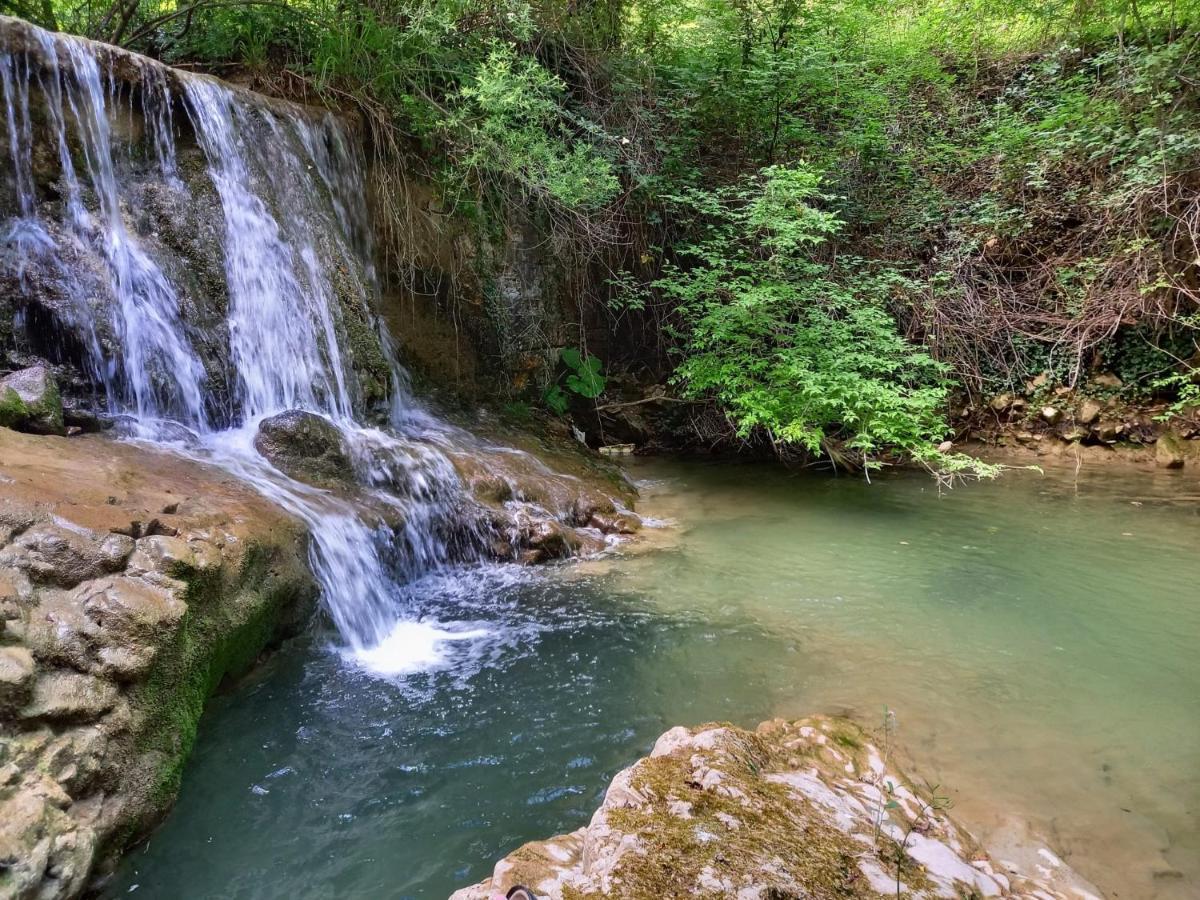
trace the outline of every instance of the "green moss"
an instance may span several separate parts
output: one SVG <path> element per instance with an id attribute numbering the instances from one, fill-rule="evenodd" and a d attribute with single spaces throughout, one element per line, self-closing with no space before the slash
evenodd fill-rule
<path id="1" fill-rule="evenodd" d="M 12 387 L 5 388 L 0 396 L 0 426 L 9 427 L 17 427 L 29 424 L 35 425 L 37 430 L 49 433 L 61 433 L 65 430 L 63 409 L 60 392 L 55 382 L 51 377 L 44 394 L 36 403 L 25 402 Z"/>
<path id="2" fill-rule="evenodd" d="M 221 570 L 176 572 L 186 585 L 187 611 L 171 643 L 160 648 L 155 664 L 144 681 L 131 692 L 130 705 L 141 721 L 136 751 L 140 757 L 154 759 L 153 774 L 140 788 L 141 813 L 126 829 L 110 838 L 111 849 L 119 849 L 147 830 L 166 812 L 178 791 L 186 761 L 194 744 L 205 703 L 226 678 L 236 677 L 250 668 L 264 650 L 288 634 L 290 623 L 300 620 L 296 607 L 307 610 L 315 591 L 300 556 L 290 560 L 278 547 L 252 543 L 245 550 L 240 570 L 231 576 Z"/>
<path id="3" fill-rule="evenodd" d="M 28 419 L 30 415 L 29 408 L 13 388 L 6 388 L 0 398 L 0 426 L 12 427 Z"/>
<path id="4" fill-rule="evenodd" d="M 608 816 L 614 828 L 636 835 L 644 852 L 626 854 L 616 868 L 615 879 L 622 897 L 639 898 L 677 896 L 691 890 L 704 870 L 738 883 L 749 859 L 771 861 L 783 878 L 804 885 L 808 896 L 827 898 L 872 898 L 878 896 L 866 886 L 857 863 L 863 846 L 824 821 L 819 812 L 794 799 L 785 787 L 757 777 L 772 761 L 772 749 L 760 736 L 739 732 L 725 747 L 732 753 L 720 765 L 727 786 L 736 786 L 750 802 L 692 785 L 690 754 L 649 758 L 637 765 L 632 786 L 655 803 L 645 809 L 615 809 Z M 672 815 L 666 811 L 667 800 L 683 800 L 691 804 L 691 819 Z M 569 900 L 590 900 L 592 895 L 576 891 L 563 893 Z M 731 830 L 721 819 L 728 816 L 737 820 L 741 827 Z M 703 840 L 698 834 L 718 835 L 720 840 Z"/>

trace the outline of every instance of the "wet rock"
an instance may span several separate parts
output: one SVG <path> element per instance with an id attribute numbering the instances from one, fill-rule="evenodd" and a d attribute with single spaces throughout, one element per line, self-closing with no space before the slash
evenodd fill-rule
<path id="1" fill-rule="evenodd" d="M 594 517 L 615 515 L 616 507 L 612 499 L 602 494 L 589 491 L 580 494 L 571 505 L 570 523 L 577 526 L 585 526 L 591 524 Z"/>
<path id="2" fill-rule="evenodd" d="M 217 472 L 173 456 L 91 435 L 71 442 L 0 430 L 0 894 L 52 900 L 80 895 L 103 846 L 106 863 L 167 811 L 205 698 L 206 680 L 243 672 L 269 644 L 295 632 L 308 620 L 316 599 L 302 526 L 248 488 Z M 146 514 L 177 502 L 169 526 Z"/>
<path id="3" fill-rule="evenodd" d="M 1094 399 L 1089 398 L 1083 401 L 1077 409 L 1075 418 L 1078 423 L 1084 425 L 1090 425 L 1098 420 L 1103 410 L 1102 404 Z"/>
<path id="4" fill-rule="evenodd" d="M 1104 443 L 1108 444 L 1115 443 L 1126 430 L 1124 423 L 1116 422 L 1109 420 L 1105 420 L 1097 424 L 1095 428 L 1095 432 L 1097 439 Z"/>
<path id="5" fill-rule="evenodd" d="M 156 572 L 172 577 L 185 576 L 195 571 L 198 566 L 196 554 L 186 540 L 176 536 L 162 535 L 152 535 L 139 539 L 136 543 L 136 550 L 129 560 L 129 568 L 135 571 L 148 572 Z"/>
<path id="6" fill-rule="evenodd" d="M 0 882 L 5 897 L 74 897 L 82 892 L 94 857 L 95 839 L 91 829 L 78 829 L 61 807 L 61 793 L 54 790 L 58 786 L 48 778 L 0 799 Z M 52 886 L 52 892 L 42 888 Z"/>
<path id="7" fill-rule="evenodd" d="M 0 425 L 39 434 L 65 434 L 64 413 L 58 386 L 53 374 L 47 366 L 38 365 L 12 373 L 0 379 Z"/>
<path id="8" fill-rule="evenodd" d="M 290 477 L 320 486 L 353 481 L 353 466 L 341 433 L 330 420 L 314 413 L 300 410 L 289 410 L 261 421 L 254 442 L 255 448 L 274 465 Z"/>
<path id="9" fill-rule="evenodd" d="M 481 502 L 491 504 L 502 504 L 512 499 L 514 495 L 512 484 L 506 479 L 498 475 L 478 472 L 471 474 L 467 482 L 468 489 L 472 495 Z"/>
<path id="10" fill-rule="evenodd" d="M 522 544 L 528 549 L 523 561 L 529 563 L 566 558 L 574 555 L 579 551 L 581 544 L 580 538 L 570 529 L 551 519 L 537 519 L 526 524 L 523 529 Z"/>
<path id="11" fill-rule="evenodd" d="M 83 407 L 73 406 L 64 408 L 63 412 L 64 424 L 69 428 L 76 428 L 83 433 L 96 433 L 111 428 L 113 424 L 111 420 Z"/>
<path id="12" fill-rule="evenodd" d="M 632 535 L 640 531 L 642 527 L 641 519 L 632 513 L 622 512 L 607 513 L 597 512 L 590 517 L 588 524 L 606 534 Z"/>
<path id="13" fill-rule="evenodd" d="M 32 655 L 26 648 L 18 646 L 0 647 L 0 715 L 9 715 L 17 709 L 27 704 L 30 698 L 36 668 Z"/>
<path id="14" fill-rule="evenodd" d="M 93 676 L 74 672 L 56 671 L 41 675 L 34 684 L 31 701 L 20 712 L 21 718 L 57 721 L 88 720 L 95 719 L 112 708 L 116 703 L 118 692 L 114 684 Z"/>
<path id="15" fill-rule="evenodd" d="M 1168 430 L 1160 435 L 1155 445 L 1155 460 L 1158 467 L 1170 469 L 1178 469 L 1184 467 L 1187 455 L 1183 439 L 1174 431 Z"/>
<path id="16" fill-rule="evenodd" d="M 108 536 L 99 541 L 87 530 L 49 523 L 30 527 L 0 552 L 0 567 L 6 566 L 21 570 L 35 583 L 69 588 L 91 578 L 119 569 L 134 545 L 131 540 L 117 536 Z"/>
<path id="17" fill-rule="evenodd" d="M 41 754 L 38 765 L 39 770 L 52 778 L 72 796 L 77 796 L 90 787 L 102 770 L 104 753 L 108 745 L 108 736 L 98 727 L 75 728 L 53 739 L 45 748 Z"/>
<path id="18" fill-rule="evenodd" d="M 774 719 L 752 732 L 721 725 L 671 729 L 659 738 L 650 755 L 615 776 L 590 824 L 570 834 L 525 845 L 497 863 L 489 879 L 455 893 L 451 900 L 487 900 L 522 883 L 547 900 L 581 897 L 645 898 L 698 896 L 742 898 L 801 897 L 877 898 L 881 896 L 969 897 L 1001 896 L 1042 900 L 1096 900 L 1088 885 L 1060 864 L 1051 880 L 1032 866 L 1020 871 L 994 862 L 946 813 L 910 788 L 911 781 L 893 769 L 863 731 L 845 720 L 820 717 L 792 722 Z"/>

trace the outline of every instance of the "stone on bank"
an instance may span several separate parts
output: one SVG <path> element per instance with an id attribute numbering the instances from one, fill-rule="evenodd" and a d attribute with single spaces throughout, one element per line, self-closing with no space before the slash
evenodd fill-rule
<path id="1" fill-rule="evenodd" d="M 816 717 L 793 722 L 774 719 L 752 732 L 727 725 L 672 729 L 659 738 L 650 755 L 615 776 L 590 824 L 570 834 L 524 845 L 497 863 L 490 878 L 455 893 L 450 900 L 490 900 L 521 883 L 546 900 L 647 899 L 696 897 L 771 900 L 854 898 L 1027 898 L 1031 900 L 1096 900 L 1094 890 L 1063 864 L 1034 874 L 991 857 L 923 791 L 917 791 L 861 729 L 846 720 Z"/>
<path id="2" fill-rule="evenodd" d="M 53 374 L 47 366 L 38 365 L 10 373 L 0 379 L 0 426 L 8 427 L 39 434 L 65 434 L 64 412 L 58 386 Z"/>

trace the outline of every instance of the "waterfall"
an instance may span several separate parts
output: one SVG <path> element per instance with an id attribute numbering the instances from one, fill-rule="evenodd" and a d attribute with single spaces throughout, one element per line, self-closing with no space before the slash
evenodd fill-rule
<path id="1" fill-rule="evenodd" d="M 463 495 L 453 464 L 420 431 L 436 424 L 408 395 L 406 377 L 373 310 L 375 281 L 361 161 L 343 127 L 333 116 L 247 101 L 238 91 L 207 77 L 176 72 L 130 55 L 143 68 L 135 88 L 106 76 L 102 45 L 21 25 L 31 40 L 23 50 L 0 50 L 0 75 L 14 212 L 4 231 L 5 262 L 26 285 L 52 283 L 62 292 L 61 323 L 78 337 L 111 411 L 128 417 L 132 434 L 221 465 L 307 522 L 311 534 L 310 557 L 326 608 L 349 651 L 377 670 L 402 671 L 411 660 L 426 660 L 437 642 L 481 637 L 479 630 L 458 631 L 414 617 L 404 600 L 404 584 L 455 559 L 446 536 L 455 529 Z M 186 111 L 219 207 L 225 307 L 221 324 L 227 339 L 207 366 L 198 345 L 213 338 L 187 319 L 186 279 L 155 257 L 167 254 L 156 234 L 134 226 L 141 200 L 132 178 L 122 178 L 122 148 L 152 160 L 167 206 L 201 202 L 180 171 L 178 102 Z M 321 414 L 340 429 L 359 481 L 378 509 L 366 517 L 356 503 L 284 476 L 254 449 L 254 435 L 261 420 L 293 408 Z M 388 373 L 389 429 L 362 425 L 366 393 L 350 360 L 351 328 L 370 335 Z M 48 203 L 37 196 L 34 160 L 51 144 L 58 165 L 58 200 Z M 132 110 L 136 86 L 145 134 L 116 135 L 122 89 Z M 99 273 L 107 303 L 98 302 L 89 288 Z M 221 398 L 212 381 L 227 370 L 229 382 Z M 35 128 L 31 102 L 46 113 Z"/>

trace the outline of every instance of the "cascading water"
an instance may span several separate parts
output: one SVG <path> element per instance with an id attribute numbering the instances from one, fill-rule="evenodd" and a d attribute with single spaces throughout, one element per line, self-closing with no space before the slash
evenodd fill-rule
<path id="1" fill-rule="evenodd" d="M 0 76 L 17 214 L 6 228 L 5 251 L 13 268 L 63 287 L 62 325 L 85 337 L 88 363 L 112 410 L 130 417 L 132 433 L 214 461 L 304 519 L 312 535 L 310 556 L 329 613 L 349 649 L 370 667 L 393 672 L 430 661 L 439 642 L 482 637 L 479 629 L 453 630 L 414 616 L 404 602 L 404 583 L 452 560 L 447 540 L 462 493 L 453 465 L 431 442 L 411 439 L 433 421 L 408 399 L 405 377 L 370 306 L 375 287 L 360 163 L 338 121 L 247 104 L 236 91 L 211 79 L 173 72 L 223 217 L 225 366 L 230 374 L 225 396 L 219 399 L 196 343 L 204 337 L 185 321 L 185 298 L 130 222 L 136 210 L 131 187 L 122 181 L 113 126 L 121 91 L 113 78 L 106 86 L 96 44 L 23 26 L 35 43 L 20 52 L 0 51 Z M 370 524 L 349 501 L 284 476 L 254 450 L 254 436 L 261 420 L 294 408 L 324 415 L 341 431 L 363 489 L 374 498 L 390 526 Z M 146 64 L 141 77 L 142 149 L 156 161 L 158 180 L 184 204 L 196 201 L 179 175 L 172 91 L 163 68 Z M 391 432 L 359 425 L 365 391 L 347 357 L 351 325 L 371 334 L 388 373 Z M 49 134 L 57 157 L 60 203 L 46 204 L 34 194 L 35 131 Z M 105 307 L 86 296 L 84 271 L 101 272 L 111 302 Z M 31 93 L 45 115 L 35 129 Z"/>

